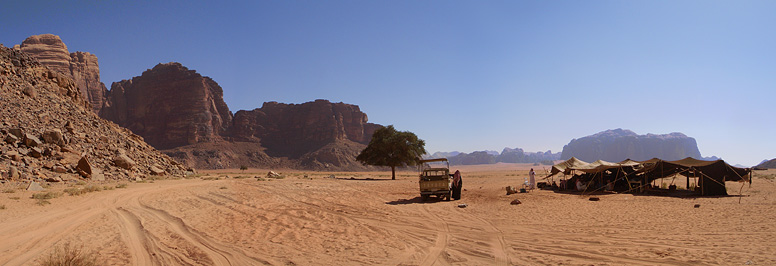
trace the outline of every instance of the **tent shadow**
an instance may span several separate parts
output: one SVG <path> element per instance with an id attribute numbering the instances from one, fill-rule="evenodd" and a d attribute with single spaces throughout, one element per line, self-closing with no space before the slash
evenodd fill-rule
<path id="1" fill-rule="evenodd" d="M 423 202 L 422 198 L 419 196 L 416 197 L 407 199 L 401 199 L 393 201 L 386 202 L 386 204 L 391 205 L 398 205 L 417 204 L 425 204 L 438 202 L 442 202 L 443 200 L 439 198 L 430 198 L 424 201 Z"/>
<path id="2" fill-rule="evenodd" d="M 621 192 L 600 191 L 590 192 L 585 192 L 573 190 L 553 190 L 553 192 L 563 194 L 586 196 L 612 195 L 617 194 L 630 194 L 636 196 L 668 197 L 673 198 L 683 198 L 687 199 L 700 198 L 712 198 L 745 197 L 749 197 L 749 195 L 712 195 L 704 196 L 699 194 L 698 192 L 685 190 L 674 190 L 656 189 L 652 189 L 647 191 L 643 193 Z"/>

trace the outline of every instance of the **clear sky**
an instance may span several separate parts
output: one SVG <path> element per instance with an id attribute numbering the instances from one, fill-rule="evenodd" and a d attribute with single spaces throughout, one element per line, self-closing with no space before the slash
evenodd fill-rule
<path id="1" fill-rule="evenodd" d="M 572 139 L 615 128 L 631 129 L 639 134 L 681 132 L 696 139 L 702 156 L 719 156 L 734 164 L 753 165 L 776 156 L 776 41 L 776 1 L 368 1 L 9 1 L 0 7 L 0 43 L 10 47 L 35 34 L 52 33 L 60 36 L 71 51 L 85 51 L 98 55 L 102 80 L 109 88 L 111 83 L 136 76 L 159 63 L 175 61 L 217 81 L 223 87 L 225 100 L 232 111 L 258 108 L 266 101 L 298 103 L 322 99 L 359 105 L 372 122 L 412 131 L 426 141 L 429 152 L 455 150 L 465 152 L 520 147 L 528 151 L 559 151 Z"/>

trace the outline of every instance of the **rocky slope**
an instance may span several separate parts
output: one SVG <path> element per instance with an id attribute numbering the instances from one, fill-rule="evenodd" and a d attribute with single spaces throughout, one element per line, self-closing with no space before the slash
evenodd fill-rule
<path id="1" fill-rule="evenodd" d="M 101 118 L 91 111 L 88 104 L 83 98 L 74 81 L 67 75 L 44 66 L 34 58 L 18 50 L 9 49 L 0 45 L 0 122 L 0 180 L 47 180 L 53 182 L 86 178 L 95 180 L 110 179 L 134 179 L 154 175 L 183 175 L 185 170 L 181 165 L 144 142 L 142 137 Z"/>
<path id="2" fill-rule="evenodd" d="M 77 88 L 79 88 L 81 96 L 90 103 L 93 111 L 98 112 L 102 107 L 107 90 L 105 85 L 101 81 L 98 60 L 96 56 L 87 52 L 78 52 L 70 53 L 65 45 L 62 41 L 59 36 L 51 34 L 33 35 L 26 39 L 16 48 L 37 58 L 42 65 L 60 73 L 64 74 L 74 80 Z"/>
<path id="3" fill-rule="evenodd" d="M 160 64 L 144 72 L 141 76 L 113 83 L 104 106 L 100 111 L 101 116 L 131 130 L 135 133 L 144 137 L 148 143 L 159 149 L 168 149 L 203 142 L 212 142 L 220 140 L 232 122 L 232 115 L 223 99 L 223 92 L 220 86 L 210 78 L 202 76 L 178 63 Z"/>
<path id="4" fill-rule="evenodd" d="M 659 135 L 653 134 L 639 135 L 630 130 L 618 129 L 608 130 L 578 139 L 573 139 L 569 144 L 565 145 L 561 154 L 561 159 L 564 160 L 574 157 L 584 161 L 592 162 L 596 160 L 602 160 L 614 162 L 621 161 L 626 159 L 641 160 L 647 160 L 653 158 L 658 158 L 666 160 L 677 160 L 689 157 L 701 159 L 702 158 L 694 138 L 689 137 L 681 133 L 674 133 Z"/>
<path id="5" fill-rule="evenodd" d="M 560 153 L 552 153 L 551 151 L 543 152 L 526 152 L 520 148 L 516 148 L 512 149 L 507 147 L 501 153 L 493 151 L 478 151 L 470 153 L 450 152 L 437 152 L 427 157 L 428 158 L 448 158 L 452 165 L 464 165 L 487 164 L 492 164 L 501 162 L 506 163 L 542 163 L 551 164 L 552 161 L 559 160 L 560 156 Z"/>

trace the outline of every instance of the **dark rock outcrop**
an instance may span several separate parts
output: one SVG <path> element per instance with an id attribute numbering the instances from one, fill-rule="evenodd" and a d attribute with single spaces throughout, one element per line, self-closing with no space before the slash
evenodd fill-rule
<path id="1" fill-rule="evenodd" d="M 677 160 L 689 157 L 700 159 L 702 158 L 694 138 L 689 137 L 681 133 L 674 133 L 659 135 L 653 134 L 639 135 L 630 130 L 618 129 L 605 131 L 578 139 L 574 139 L 568 144 L 564 146 L 560 159 L 564 160 L 574 157 L 584 161 L 592 162 L 596 160 L 602 160 L 614 162 L 621 161 L 626 159 L 639 160 L 647 160 L 653 158 L 659 158 L 665 160 Z"/>
<path id="2" fill-rule="evenodd" d="M 113 83 L 106 102 L 100 112 L 101 116 L 131 130 L 145 139 L 150 144 L 159 149 L 168 149 L 203 142 L 212 142 L 220 139 L 232 122 L 232 115 L 224 101 L 222 88 L 213 80 L 183 66 L 179 63 L 160 64 L 144 72 L 141 76 Z"/>
<path id="3" fill-rule="evenodd" d="M 62 41 L 59 36 L 51 34 L 33 35 L 25 40 L 18 47 L 20 50 L 35 57 L 41 64 L 72 79 L 84 100 L 90 103 L 94 112 L 98 112 L 102 107 L 107 89 L 100 79 L 100 73 L 98 61 L 96 56 L 87 52 L 79 52 L 69 53 L 67 47 Z"/>

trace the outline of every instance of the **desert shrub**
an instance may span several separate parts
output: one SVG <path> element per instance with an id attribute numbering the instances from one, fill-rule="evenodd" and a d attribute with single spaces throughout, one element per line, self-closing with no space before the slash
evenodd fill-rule
<path id="1" fill-rule="evenodd" d="M 58 247 L 46 258 L 38 265 L 45 266 L 89 266 L 98 265 L 96 255 L 92 252 L 83 250 L 83 247 L 74 247 L 69 244 L 65 244 L 64 246 Z"/>
<path id="2" fill-rule="evenodd" d="M 86 187 L 83 189 L 85 192 L 95 192 L 100 191 L 103 189 L 99 186 L 95 185 L 91 185 Z"/>
<path id="3" fill-rule="evenodd" d="M 2 193 L 15 193 L 16 190 L 12 188 L 7 188 L 3 190 Z"/>
<path id="4" fill-rule="evenodd" d="M 227 187 L 223 186 L 218 189 L 227 189 Z"/>
<path id="5" fill-rule="evenodd" d="M 240 168 L 241 171 L 244 171 L 248 169 L 248 167 L 244 165 L 241 165 Z"/>
<path id="6" fill-rule="evenodd" d="M 80 195 L 84 193 L 82 189 L 80 188 L 66 188 L 68 189 L 64 189 L 63 192 L 69 194 L 67 195 L 73 196 Z"/>
<path id="7" fill-rule="evenodd" d="M 6 209 L 6 206 L 4 205 L 0 205 L 0 210 L 2 210 Z"/>
<path id="8" fill-rule="evenodd" d="M 44 192 L 40 193 L 34 193 L 32 196 L 33 199 L 44 200 L 51 199 L 55 198 L 59 196 L 59 193 L 53 192 Z"/>
<path id="9" fill-rule="evenodd" d="M 76 185 L 81 186 L 85 185 L 87 183 L 84 181 L 80 181 L 80 180 L 76 182 Z"/>
<path id="10" fill-rule="evenodd" d="M 207 177 L 202 178 L 202 180 L 220 180 L 220 178 L 216 177 L 209 176 Z"/>
<path id="11" fill-rule="evenodd" d="M 124 183 L 120 183 L 122 184 L 118 184 L 117 183 L 116 188 L 127 188 L 128 186 L 128 184 Z"/>
<path id="12" fill-rule="evenodd" d="M 235 176 L 234 179 L 241 179 L 248 178 L 251 176 Z"/>
<path id="13" fill-rule="evenodd" d="M 43 199 L 38 199 L 36 204 L 40 206 L 45 206 L 43 205 L 51 204 L 51 202 L 47 200 Z"/>

